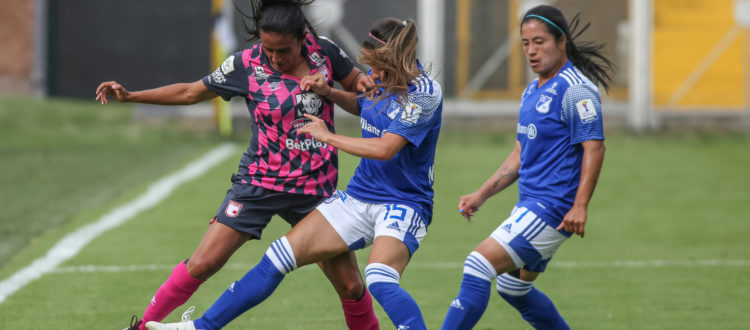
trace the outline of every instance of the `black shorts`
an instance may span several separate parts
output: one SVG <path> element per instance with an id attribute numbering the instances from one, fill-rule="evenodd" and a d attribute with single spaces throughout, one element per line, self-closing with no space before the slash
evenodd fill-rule
<path id="1" fill-rule="evenodd" d="M 277 214 L 293 227 L 327 197 L 321 196 L 286 193 L 267 189 L 250 184 L 243 184 L 238 182 L 233 175 L 233 183 L 216 215 L 212 221 L 217 221 L 238 231 L 252 234 L 254 239 L 260 239 L 262 232 L 273 216 Z"/>

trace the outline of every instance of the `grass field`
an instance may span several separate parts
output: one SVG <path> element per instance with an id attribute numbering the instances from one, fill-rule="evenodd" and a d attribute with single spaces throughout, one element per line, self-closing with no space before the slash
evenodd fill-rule
<path id="1" fill-rule="evenodd" d="M 638 136 L 609 131 L 604 169 L 590 210 L 586 238 L 572 237 L 558 252 L 547 271 L 535 284 L 549 295 L 574 329 L 740 329 L 750 324 L 750 217 L 750 135 L 691 133 Z M 1 253 L 12 247 L 0 271 L 1 281 L 45 254 L 62 237 L 143 193 L 149 183 L 174 171 L 219 143 L 215 139 L 166 128 L 143 127 L 129 123 L 128 108 L 103 109 L 73 102 L 37 103 L 22 99 L 0 100 L 2 188 Z M 174 264 L 191 254 L 228 187 L 228 175 L 233 172 L 247 136 L 236 139 L 236 156 L 175 190 L 166 200 L 92 241 L 77 255 L 52 272 L 27 285 L 0 304 L 0 329 L 122 329 L 133 314 L 141 314 L 156 288 L 164 281 Z M 435 215 L 427 236 L 400 282 L 418 300 L 429 329 L 438 329 L 449 305 L 457 293 L 464 257 L 507 216 L 517 197 L 515 187 L 490 199 L 470 224 L 456 213 L 457 197 L 473 190 L 495 170 L 513 146 L 513 136 L 503 133 L 464 131 L 454 127 L 441 135 L 436 162 Z M 233 322 L 228 329 L 345 329 L 338 299 L 320 271 L 310 265 L 290 274 L 271 298 Z M 257 262 L 269 243 L 289 229 L 282 221 L 273 221 L 260 241 L 251 241 L 231 259 L 228 265 L 204 285 L 185 306 L 195 305 L 199 316 L 232 281 L 239 278 Z M 495 293 L 477 329 L 531 329 L 516 312 Z M 340 187 L 346 183 L 358 161 L 342 153 Z M 78 116 L 50 119 L 47 114 L 63 107 Z M 393 326 L 377 303 L 376 310 L 384 330 Z M 179 308 L 167 320 L 178 320 L 183 308 Z M 367 249 L 358 254 L 360 261 L 366 260 Z M 24 110 L 10 111 L 9 103 Z"/>

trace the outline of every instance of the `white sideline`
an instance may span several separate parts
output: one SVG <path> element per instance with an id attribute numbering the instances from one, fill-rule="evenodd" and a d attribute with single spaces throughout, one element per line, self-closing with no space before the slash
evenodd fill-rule
<path id="1" fill-rule="evenodd" d="M 750 267 L 750 260 L 736 259 L 704 259 L 700 260 L 643 260 L 598 262 L 592 261 L 569 261 L 551 262 L 548 268 L 650 268 L 673 267 Z M 50 272 L 55 273 L 112 273 L 146 271 L 160 271 L 171 270 L 175 264 L 166 264 L 162 265 L 150 264 L 145 265 L 87 265 L 56 268 Z M 408 268 L 443 269 L 455 269 L 459 270 L 463 267 L 463 263 L 455 262 L 445 262 L 427 263 L 411 262 Z M 255 265 L 238 263 L 225 264 L 224 269 L 247 270 L 251 269 Z M 316 267 L 304 267 L 301 269 L 319 269 Z"/>
<path id="2" fill-rule="evenodd" d="M 170 195 L 175 188 L 201 175 L 221 162 L 234 153 L 234 144 L 226 143 L 215 148 L 205 155 L 187 165 L 182 169 L 158 180 L 149 187 L 146 192 L 129 202 L 114 209 L 94 222 L 83 226 L 65 236 L 50 249 L 45 256 L 35 260 L 28 266 L 18 271 L 8 278 L 0 281 L 0 304 L 6 300 L 9 296 L 31 282 L 39 278 L 46 273 L 54 271 L 57 266 L 78 254 L 81 249 L 98 236 L 124 223 L 139 213 L 156 205 Z"/>

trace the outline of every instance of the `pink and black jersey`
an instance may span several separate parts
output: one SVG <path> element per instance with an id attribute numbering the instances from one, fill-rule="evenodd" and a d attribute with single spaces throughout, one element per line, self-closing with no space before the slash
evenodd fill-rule
<path id="1" fill-rule="evenodd" d="M 326 196 L 332 194 L 337 185 L 337 150 L 333 146 L 314 140 L 309 134 L 297 135 L 296 130 L 308 122 L 303 114 L 312 114 L 324 120 L 332 132 L 334 124 L 334 112 L 333 103 L 311 92 L 302 92 L 299 88 L 299 78 L 281 73 L 273 69 L 263 51 L 260 43 L 250 48 L 233 54 L 213 73 L 203 78 L 205 86 L 226 100 L 234 96 L 244 96 L 251 116 L 252 135 L 249 146 L 240 163 L 238 175 L 242 182 L 281 192 Z M 308 34 L 301 49 L 311 68 L 311 74 L 321 72 L 331 86 L 334 80 L 342 80 L 353 70 L 353 63 L 339 47 L 326 38 L 315 39 L 312 35 Z"/>

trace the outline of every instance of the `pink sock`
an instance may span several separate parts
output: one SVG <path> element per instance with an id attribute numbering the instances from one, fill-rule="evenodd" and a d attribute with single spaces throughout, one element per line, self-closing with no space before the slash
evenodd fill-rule
<path id="1" fill-rule="evenodd" d="M 378 320 L 375 315 L 372 304 L 372 298 L 366 288 L 363 296 L 359 301 L 355 300 L 351 300 L 341 299 L 342 307 L 344 311 L 346 322 L 349 329 L 364 330 L 379 330 Z"/>
<path id="2" fill-rule="evenodd" d="M 161 321 L 170 313 L 178 307 L 186 302 L 204 281 L 193 278 L 188 272 L 186 268 L 185 262 L 181 262 L 173 270 L 170 276 L 165 282 L 157 291 L 152 299 L 143 316 L 139 329 L 145 330 L 145 323 L 149 321 Z"/>

